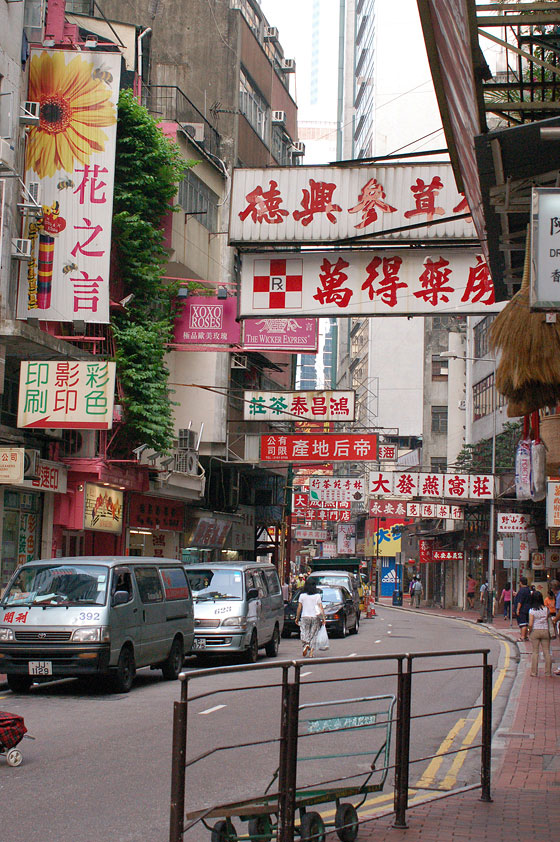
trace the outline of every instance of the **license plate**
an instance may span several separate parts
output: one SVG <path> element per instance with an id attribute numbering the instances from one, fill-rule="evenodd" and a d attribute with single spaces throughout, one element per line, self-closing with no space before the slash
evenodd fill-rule
<path id="1" fill-rule="evenodd" d="M 195 638 L 194 642 L 193 643 L 193 649 L 197 650 L 198 649 L 205 649 L 206 647 L 206 639 L 202 638 Z"/>
<path id="2" fill-rule="evenodd" d="M 52 675 L 52 662 L 48 661 L 30 661 L 28 665 L 29 674 L 32 675 L 44 676 L 45 675 Z"/>

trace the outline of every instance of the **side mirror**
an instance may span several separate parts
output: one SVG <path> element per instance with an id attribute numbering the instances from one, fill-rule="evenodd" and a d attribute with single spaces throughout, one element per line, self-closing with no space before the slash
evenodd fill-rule
<path id="1" fill-rule="evenodd" d="M 115 592 L 113 596 L 112 602 L 113 606 L 121 605 L 127 603 L 130 599 L 130 595 L 128 591 L 124 591 L 120 590 Z"/>
<path id="2" fill-rule="evenodd" d="M 258 589 L 254 588 L 250 588 L 247 593 L 247 597 L 248 601 L 255 600 L 253 599 L 258 599 L 259 595 Z"/>

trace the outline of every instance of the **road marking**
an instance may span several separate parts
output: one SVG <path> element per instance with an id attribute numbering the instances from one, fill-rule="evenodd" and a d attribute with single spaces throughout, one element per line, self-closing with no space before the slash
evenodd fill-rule
<path id="1" fill-rule="evenodd" d="M 346 657 L 356 657 L 357 655 L 357 653 L 355 652 L 351 653 Z"/>
<path id="2" fill-rule="evenodd" d="M 424 773 L 416 785 L 420 789 L 425 789 L 430 787 L 442 763 L 447 750 L 451 747 L 454 739 L 464 726 L 466 722 L 466 718 L 460 718 L 449 732 L 442 742 L 436 753 L 436 756 L 430 762 Z"/>
<path id="3" fill-rule="evenodd" d="M 226 707 L 226 705 L 225 704 L 221 704 L 213 707 L 209 709 L 199 712 L 199 715 L 206 715 L 214 712 Z"/>
<path id="4" fill-rule="evenodd" d="M 381 643 L 381 640 L 376 640 L 375 643 L 378 644 L 376 643 Z"/>
<path id="5" fill-rule="evenodd" d="M 312 674 L 312 671 L 308 671 L 300 674 L 300 677 L 304 677 L 308 676 Z"/>

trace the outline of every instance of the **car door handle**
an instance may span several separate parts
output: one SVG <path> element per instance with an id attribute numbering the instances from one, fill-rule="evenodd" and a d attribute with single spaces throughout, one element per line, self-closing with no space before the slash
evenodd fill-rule
<path id="1" fill-rule="evenodd" d="M 137 613 L 138 609 L 136 608 L 134 608 L 133 611 L 133 613 Z"/>

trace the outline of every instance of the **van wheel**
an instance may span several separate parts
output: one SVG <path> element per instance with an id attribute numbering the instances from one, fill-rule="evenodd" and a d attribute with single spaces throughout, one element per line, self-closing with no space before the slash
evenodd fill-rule
<path id="1" fill-rule="evenodd" d="M 359 630 L 359 619 L 357 614 L 355 620 L 355 624 L 354 626 L 350 632 L 350 634 L 358 634 Z"/>
<path id="2" fill-rule="evenodd" d="M 135 664 L 133 651 L 130 646 L 124 646 L 120 653 L 116 671 L 112 677 L 112 688 L 114 693 L 129 693 L 135 676 Z"/>
<path id="3" fill-rule="evenodd" d="M 9 689 L 14 693 L 22 694 L 29 692 L 33 682 L 33 678 L 23 675 L 19 675 L 7 674 L 7 681 Z"/>
<path id="4" fill-rule="evenodd" d="M 258 659 L 258 643 L 257 634 L 255 629 L 252 634 L 251 641 L 249 646 L 246 652 L 245 659 L 248 663 L 256 663 Z"/>
<path id="5" fill-rule="evenodd" d="M 265 649 L 267 656 L 272 657 L 276 657 L 278 653 L 279 647 L 279 638 L 280 638 L 278 626 L 275 626 L 274 630 L 273 635 L 270 641 L 266 644 Z"/>
<path id="6" fill-rule="evenodd" d="M 162 669 L 163 678 L 167 680 L 176 680 L 183 666 L 184 652 L 182 638 L 176 637 L 173 642 L 168 656 L 166 660 L 162 665 L 161 669 Z"/>

